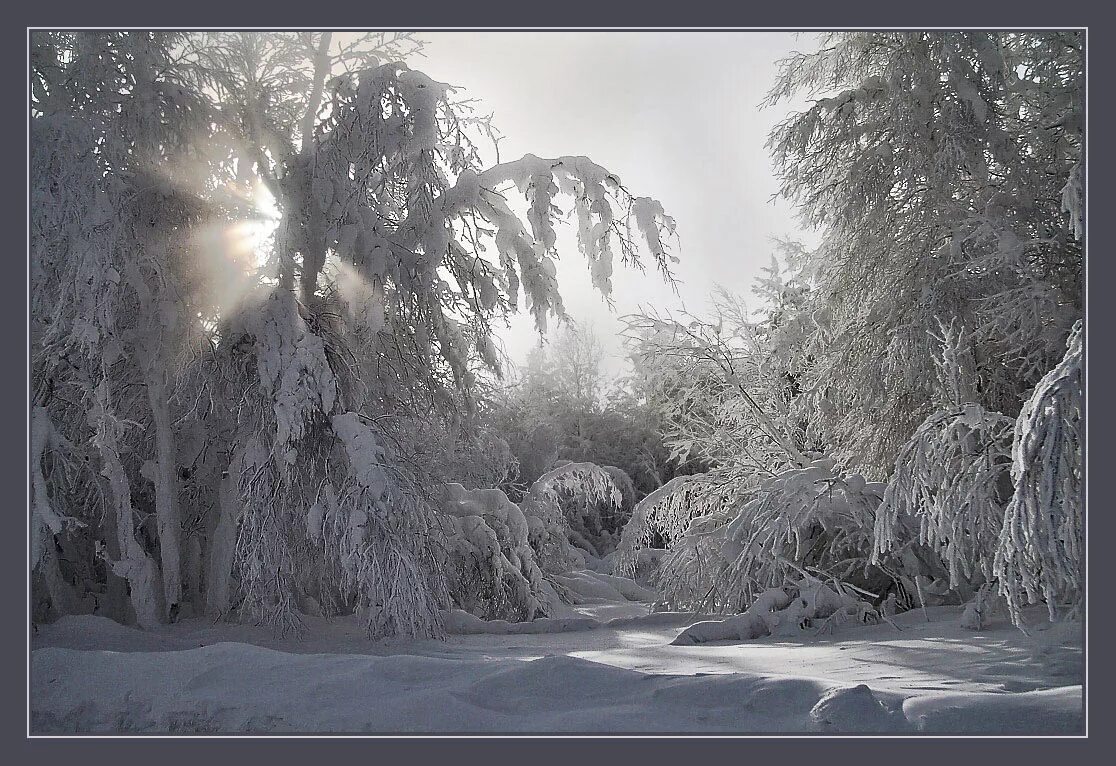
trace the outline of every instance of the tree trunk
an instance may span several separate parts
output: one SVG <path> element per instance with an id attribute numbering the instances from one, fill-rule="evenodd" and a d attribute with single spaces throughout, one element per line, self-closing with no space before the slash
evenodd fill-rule
<path id="1" fill-rule="evenodd" d="M 325 211 L 321 211 L 313 190 L 316 148 L 313 139 L 313 131 L 326 80 L 331 72 L 329 53 L 332 36 L 331 32 L 323 32 L 314 59 L 314 71 L 311 91 L 301 123 L 301 150 L 298 164 L 299 170 L 304 175 L 298 186 L 301 193 L 297 212 L 301 214 L 304 231 L 301 240 L 303 261 L 300 288 L 302 302 L 309 306 L 315 293 L 318 276 L 324 265 L 326 253 L 324 228 L 322 217 Z"/>
<path id="2" fill-rule="evenodd" d="M 109 566 L 106 573 L 106 585 L 105 594 L 98 601 L 97 614 L 127 625 L 137 623 L 137 617 L 131 603 L 128 591 L 129 587 L 126 579 L 120 576 Z M 105 513 L 99 538 L 104 539 L 109 561 L 119 560 L 121 556 L 116 516 L 112 513 Z"/>
<path id="3" fill-rule="evenodd" d="M 155 427 L 156 459 L 154 463 L 152 479 L 156 490 L 156 517 L 160 551 L 163 591 L 166 608 L 170 613 L 182 600 L 181 524 L 176 470 L 177 457 L 170 413 L 162 373 L 154 359 L 147 369 L 147 392 Z"/>
<path id="4" fill-rule="evenodd" d="M 181 524 L 178 497 L 177 456 L 171 416 L 166 390 L 166 370 L 164 338 L 175 330 L 173 322 L 174 313 L 170 298 L 153 294 L 138 266 L 132 264 L 127 270 L 127 276 L 142 306 L 147 307 L 146 323 L 137 340 L 136 349 L 143 357 L 141 364 L 155 431 L 155 460 L 143 467 L 141 473 L 155 485 L 156 521 L 162 572 L 162 587 L 165 613 L 176 611 L 182 597 Z M 159 262 L 165 255 L 164 242 L 152 232 L 145 246 Z"/>
<path id="5" fill-rule="evenodd" d="M 219 488 L 218 520 L 209 542 L 206 578 L 206 612 L 209 617 L 216 619 L 225 615 L 229 609 L 229 595 L 237 528 L 237 465 L 238 461 L 234 458 L 229 467 L 228 473 L 221 481 Z"/>
<path id="6" fill-rule="evenodd" d="M 184 540 L 183 549 L 183 587 L 184 599 L 190 603 L 195 614 L 201 609 L 204 603 L 203 576 L 204 569 L 203 565 L 202 538 L 199 531 Z"/>
<path id="7" fill-rule="evenodd" d="M 154 627 L 160 624 L 163 611 L 158 587 L 159 577 L 158 566 L 135 539 L 135 529 L 129 483 L 120 459 L 116 440 L 118 426 L 109 408 L 107 379 L 98 386 L 95 406 L 89 417 L 90 423 L 96 430 L 95 442 L 103 462 L 102 474 L 108 480 L 113 510 L 115 514 L 117 538 L 120 554 L 118 559 L 108 559 L 112 569 L 118 576 L 126 578 L 129 586 L 129 595 L 139 626 L 146 628 Z"/>

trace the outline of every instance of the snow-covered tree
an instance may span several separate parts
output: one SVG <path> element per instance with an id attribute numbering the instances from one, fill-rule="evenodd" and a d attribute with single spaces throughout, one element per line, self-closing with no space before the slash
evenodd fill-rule
<path id="1" fill-rule="evenodd" d="M 556 203 L 566 198 L 579 221 L 579 243 L 602 293 L 611 292 L 614 260 L 640 266 L 639 236 L 662 273 L 670 275 L 663 238 L 673 224 L 655 201 L 631 196 L 615 175 L 584 157 L 525 158 L 484 166 L 477 141 L 492 129 L 447 87 L 396 61 L 417 45 L 409 35 L 334 36 L 329 33 L 50 33 L 33 34 L 32 185 L 33 373 L 41 475 L 38 516 L 54 536 L 78 536 L 97 563 L 78 587 L 101 596 L 129 594 L 107 613 L 146 625 L 176 618 L 185 609 L 297 628 L 303 613 L 361 613 L 371 634 L 437 635 L 440 611 L 453 590 L 436 553 L 460 535 L 446 527 L 440 488 L 451 466 L 427 467 L 417 456 L 470 450 L 458 436 L 474 416 L 486 375 L 499 367 L 490 326 L 525 302 L 539 329 L 564 313 L 554 270 Z M 268 216 L 267 193 L 279 212 L 273 236 L 248 236 Z M 521 217 L 507 196 L 516 187 L 528 211 Z M 85 523 L 57 528 L 55 516 Z"/>
<path id="2" fill-rule="evenodd" d="M 143 624 L 175 614 L 183 597 L 182 522 L 179 506 L 176 443 L 169 403 L 182 356 L 196 351 L 200 342 L 198 282 L 189 244 L 192 232 L 215 214 L 216 205 L 201 198 L 210 164 L 206 148 L 211 129 L 210 105 L 190 89 L 171 63 L 182 36 L 162 33 L 43 33 L 34 35 L 32 117 L 32 300 L 34 402 L 79 450 L 83 471 L 73 473 L 66 487 L 56 486 L 55 501 L 88 523 L 98 518 L 102 559 L 112 573 L 128 581 L 130 606 L 119 603 L 120 587 L 110 609 L 130 609 Z M 147 543 L 136 542 L 136 502 L 150 509 L 138 532 Z M 103 517 L 100 507 L 114 509 Z"/>
<path id="3" fill-rule="evenodd" d="M 1075 235 L 1080 228 L 1080 165 L 1082 154 L 1083 40 L 1077 32 L 861 32 L 828 35 L 817 50 L 787 58 L 768 100 L 772 105 L 794 95 L 815 99 L 807 110 L 790 115 L 773 132 L 769 141 L 784 196 L 797 203 L 804 221 L 823 230 L 825 238 L 812 259 L 816 276 L 810 310 L 817 327 L 799 356 L 811 359 L 798 377 L 819 428 L 840 456 L 881 478 L 889 472 L 897 450 L 933 410 L 934 382 L 925 372 L 934 351 L 936 318 L 956 319 L 974 333 L 976 400 L 986 410 L 1014 415 L 1034 383 L 1060 358 L 1064 340 L 1082 308 L 1082 248 Z"/>

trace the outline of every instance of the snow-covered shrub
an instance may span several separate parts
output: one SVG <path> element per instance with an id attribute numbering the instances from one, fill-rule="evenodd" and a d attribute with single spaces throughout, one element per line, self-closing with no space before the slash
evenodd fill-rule
<path id="1" fill-rule="evenodd" d="M 987 626 L 997 609 L 1001 600 L 997 584 L 993 582 L 987 582 L 979 588 L 970 602 L 966 604 L 961 617 L 960 623 L 962 627 L 972 630 L 982 630 Z"/>
<path id="2" fill-rule="evenodd" d="M 866 482 L 861 475 L 837 472 L 830 458 L 816 458 L 804 468 L 792 468 L 763 480 L 749 490 L 709 483 L 709 477 L 693 477 L 682 486 L 705 487 L 708 491 L 691 496 L 684 512 L 693 514 L 681 534 L 671 544 L 652 580 L 670 607 L 709 612 L 720 611 L 737 612 L 748 608 L 762 591 L 783 586 L 789 577 L 810 569 L 843 582 L 867 582 L 874 515 L 883 493 L 883 484 Z M 617 573 L 632 572 L 637 533 L 633 531 L 631 547 L 621 545 Z"/>
<path id="3" fill-rule="evenodd" d="M 1079 605 L 1082 593 L 1083 533 L 1082 495 L 1083 397 L 1083 324 L 1078 321 L 1069 339 L 1064 359 L 1039 382 L 1015 424 L 1011 473 L 1016 488 L 1007 506 L 994 567 L 1013 622 L 1021 627 L 1023 604 L 1045 601 L 1052 621 L 1060 604 Z"/>
<path id="4" fill-rule="evenodd" d="M 448 520 L 446 549 L 450 596 L 462 609 L 485 619 L 504 619 L 512 621 L 524 621 L 549 614 L 551 607 L 535 548 L 531 544 L 531 520 L 498 489 L 469 490 L 452 482 L 446 488 L 441 508 Z"/>
<path id="5" fill-rule="evenodd" d="M 929 597 L 929 590 L 941 591 L 941 583 L 921 588 L 922 577 L 943 578 L 964 602 L 994 577 L 993 563 L 1003 521 L 1004 507 L 1011 490 L 1009 470 L 1013 420 L 978 405 L 974 337 L 954 322 L 937 321 L 939 347 L 934 358 L 939 409 L 928 416 L 899 451 L 890 480 L 876 516 L 873 563 L 898 569 L 919 592 L 921 601 Z"/>
<path id="6" fill-rule="evenodd" d="M 985 411 L 980 405 L 969 403 L 958 409 L 937 412 L 928 417 L 901 450 L 875 519 L 875 560 L 898 557 L 902 548 L 915 541 L 939 558 L 948 571 L 950 586 L 971 593 L 974 588 L 993 577 L 993 558 L 1002 525 L 1004 503 L 1007 495 L 1010 442 L 1013 422 L 1002 415 Z"/>
<path id="7" fill-rule="evenodd" d="M 613 544 L 611 535 L 619 529 L 616 519 L 623 504 L 623 486 L 617 483 L 614 472 L 592 463 L 567 463 L 545 473 L 531 485 L 521 505 L 525 514 L 532 520 L 537 529 L 536 544 L 544 570 L 559 572 L 572 568 L 566 540 L 596 557 L 609 553 Z"/>
<path id="8" fill-rule="evenodd" d="M 732 595 L 742 599 L 744 604 L 750 603 L 757 592 L 782 584 L 794 565 L 800 568 L 813 567 L 843 581 L 865 577 L 871 550 L 874 515 L 883 493 L 883 484 L 867 482 L 860 474 L 836 472 L 832 459 L 818 458 L 803 468 L 790 469 L 761 482 L 752 497 L 740 507 L 735 518 L 724 528 L 722 554 L 729 564 L 710 583 L 714 594 L 719 594 L 722 607 L 731 605 Z"/>
<path id="9" fill-rule="evenodd" d="M 486 619 L 528 620 L 551 614 L 566 588 L 557 576 L 585 566 L 585 553 L 597 558 L 602 542 L 610 538 L 600 509 L 621 507 L 624 494 L 610 471 L 590 463 L 569 463 L 551 470 L 534 482 L 521 504 L 512 503 L 500 489 L 467 489 L 457 483 L 448 483 L 441 509 L 449 519 L 447 550 L 450 595 L 460 607 Z"/>
<path id="10" fill-rule="evenodd" d="M 852 590 L 836 581 L 826 582 L 809 574 L 789 579 L 786 585 L 767 589 L 758 594 L 747 610 L 723 620 L 698 622 L 686 628 L 672 641 L 672 645 L 688 645 L 727 640 L 749 640 L 771 635 L 794 636 L 811 629 L 815 631 L 831 629 L 837 625 L 857 620 L 862 621 L 878 619 L 878 615 L 867 602 L 856 596 Z"/>
<path id="11" fill-rule="evenodd" d="M 656 540 L 661 540 L 669 544 L 682 538 L 694 516 L 716 510 L 717 506 L 701 504 L 693 501 L 709 496 L 710 488 L 702 483 L 701 476 L 678 476 L 644 497 L 636 505 L 629 520 L 624 527 L 616 553 L 614 568 L 615 574 L 634 578 L 639 574 L 640 552 L 651 547 Z"/>

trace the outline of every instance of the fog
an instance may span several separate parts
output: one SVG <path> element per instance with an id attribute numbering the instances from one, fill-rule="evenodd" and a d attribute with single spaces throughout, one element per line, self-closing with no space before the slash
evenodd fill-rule
<path id="1" fill-rule="evenodd" d="M 814 35 L 805 33 L 731 32 L 427 32 L 419 35 L 429 43 L 412 65 L 482 101 L 505 138 L 500 142 L 501 159 L 513 159 L 529 152 L 539 156 L 584 155 L 612 170 L 635 195 L 657 197 L 677 223 L 677 296 L 653 269 L 644 274 L 617 266 L 613 309 L 592 289 L 588 269 L 578 252 L 573 225 L 560 229 L 558 278 L 567 311 L 575 322 L 592 325 L 608 351 L 610 372 L 624 369 L 620 318 L 644 306 L 701 312 L 712 289 L 719 284 L 737 293 L 749 293 L 751 281 L 771 259 L 770 238 L 788 236 L 811 241 L 810 232 L 801 232 L 789 203 L 773 199 L 778 187 L 764 143 L 769 132 L 796 104 L 761 109 L 759 105 L 776 77 L 778 60 L 794 51 L 814 48 Z M 509 358 L 519 364 L 539 338 L 528 315 L 521 311 L 501 333 Z"/>

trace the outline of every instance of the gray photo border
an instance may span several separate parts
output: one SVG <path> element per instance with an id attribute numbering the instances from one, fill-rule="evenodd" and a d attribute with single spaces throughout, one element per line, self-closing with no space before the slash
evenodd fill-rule
<path id="1" fill-rule="evenodd" d="M 740 29 L 759 28 L 794 31 L 875 27 L 958 28 L 1087 27 L 1087 74 L 1098 97 L 1087 104 L 1087 116 L 1100 140 L 1087 146 L 1087 175 L 1101 180 L 1089 190 L 1088 205 L 1102 216 L 1086 245 L 1086 367 L 1088 419 L 1086 465 L 1105 466 L 1112 415 L 1105 382 L 1112 373 L 1107 343 L 1114 301 L 1106 300 L 1106 286 L 1116 285 L 1106 247 L 1105 216 L 1110 206 L 1111 149 L 1098 127 L 1111 124 L 1107 85 L 1113 54 L 1107 13 L 1081 0 L 1042 3 L 1031 0 L 968 2 L 942 0 L 918 6 L 875 0 L 853 4 L 806 0 L 791 4 L 734 5 L 714 2 L 619 4 L 575 0 L 553 5 L 499 2 L 481 4 L 427 0 L 422 6 L 332 3 L 297 4 L 248 0 L 237 5 L 200 0 L 174 5 L 130 1 L 96 4 L 56 0 L 44 5 L 11 7 L 21 23 L 5 28 L 4 71 L 15 95 L 27 92 L 26 30 L 31 27 L 270 27 L 443 29 L 608 28 Z M 734 761 L 790 755 L 796 760 L 883 759 L 894 762 L 939 761 L 957 749 L 973 760 L 1019 756 L 1047 761 L 1065 748 L 1073 758 L 1089 757 L 1111 736 L 1112 713 L 1106 691 L 1111 659 L 1107 651 L 1088 652 L 1088 634 L 1110 635 L 1112 617 L 1101 607 L 1085 613 L 1087 738 L 916 738 L 866 738 L 666 737 L 662 738 L 532 737 L 309 738 L 242 737 L 204 738 L 27 738 L 28 620 L 11 620 L 3 633 L 4 687 L 2 729 L 10 763 L 115 763 L 157 759 L 162 763 L 194 763 L 210 754 L 303 764 L 308 757 L 368 757 L 385 762 L 490 759 L 532 762 L 597 756 L 676 761 L 696 756 Z M 14 277 L 3 282 L 6 354 L 25 363 L 23 374 L 1 376 L 7 433 L 0 462 L 14 518 L 27 498 L 27 284 L 26 276 L 27 178 L 12 160 L 4 187 L 6 220 L 13 251 L 23 249 Z M 20 533 L 4 536 L 1 563 L 9 590 L 26 594 L 26 526 L 16 523 Z M 1112 520 L 1102 498 L 1096 519 L 1086 511 L 1086 540 L 1110 541 Z M 27 147 L 28 124 L 4 126 L 10 146 Z M 1092 679 L 1103 692 L 1088 698 Z"/>

